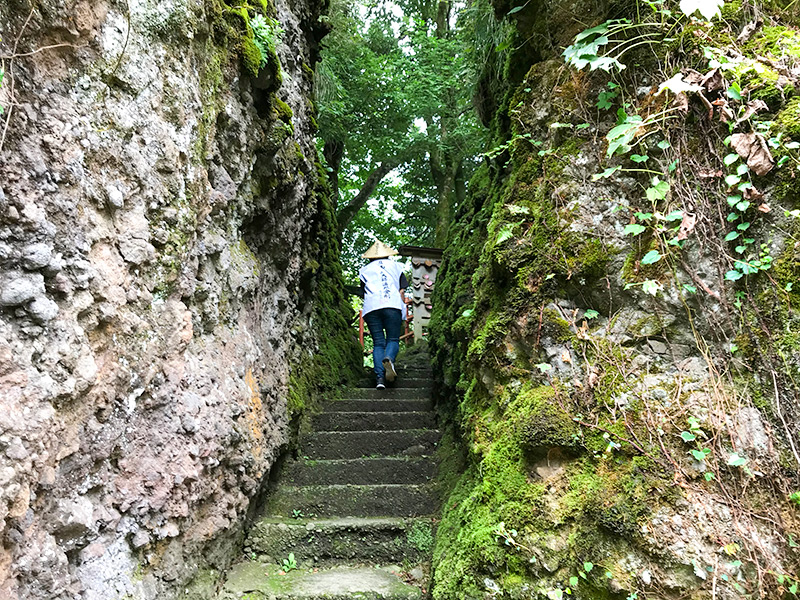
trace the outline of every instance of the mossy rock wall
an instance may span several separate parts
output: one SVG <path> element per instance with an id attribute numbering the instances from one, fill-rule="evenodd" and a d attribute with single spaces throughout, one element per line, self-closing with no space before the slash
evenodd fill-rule
<path id="1" fill-rule="evenodd" d="M 451 481 L 435 548 L 433 596 L 437 600 L 461 598 L 732 598 L 781 597 L 797 589 L 798 557 L 795 550 L 798 428 L 797 297 L 797 141 L 794 63 L 798 22 L 792 8 L 766 7 L 761 25 L 742 33 L 756 19 L 748 7 L 728 2 L 711 24 L 680 18 L 676 3 L 669 17 L 637 2 L 583 3 L 578 9 L 557 3 L 495 2 L 496 14 L 517 26 L 503 80 L 486 79 L 480 89 L 497 91 L 482 107 L 498 107 L 491 116 L 493 141 L 456 216 L 437 283 L 430 344 L 442 392 L 439 407 L 468 461 L 463 475 Z M 624 72 L 579 71 L 565 63 L 561 53 L 578 32 L 607 20 L 633 17 L 651 24 L 615 34 L 624 40 L 648 30 L 659 34 L 621 54 Z M 768 174 L 758 176 L 730 146 L 730 134 L 762 134 L 775 164 Z M 710 73 L 718 66 L 722 82 L 679 98 L 658 86 L 677 73 Z M 627 149 L 609 156 L 607 134 L 632 114 L 643 118 Z"/>
<path id="2" fill-rule="evenodd" d="M 220 574 L 239 554 L 245 521 L 280 454 L 289 448 L 303 416 L 320 393 L 345 382 L 359 364 L 357 342 L 349 330 L 330 197 L 316 158 L 312 68 L 318 59 L 323 1 L 148 0 L 141 2 L 30 2 L 0 2 L 0 55 L 20 54 L 6 62 L 0 100 L 8 126 L 0 152 L 0 369 L 0 598 L 52 599 L 61 598 L 152 600 L 214 598 Z M 285 33 L 256 65 L 254 19 L 275 19 Z"/>

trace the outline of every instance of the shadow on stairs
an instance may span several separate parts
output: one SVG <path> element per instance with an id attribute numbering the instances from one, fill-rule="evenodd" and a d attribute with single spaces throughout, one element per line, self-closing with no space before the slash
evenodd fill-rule
<path id="1" fill-rule="evenodd" d="M 256 521 L 245 542 L 245 554 L 253 559 L 236 564 L 229 572 L 218 600 L 342 600 L 356 598 L 367 600 L 416 600 L 425 598 L 436 516 L 441 505 L 432 484 L 438 467 L 433 455 L 440 438 L 431 401 L 431 372 L 428 366 L 409 366 L 401 370 L 395 387 L 381 391 L 363 386 L 348 390 L 340 400 L 328 401 L 312 421 L 312 431 L 300 437 L 300 459 L 285 465 L 260 519 Z"/>

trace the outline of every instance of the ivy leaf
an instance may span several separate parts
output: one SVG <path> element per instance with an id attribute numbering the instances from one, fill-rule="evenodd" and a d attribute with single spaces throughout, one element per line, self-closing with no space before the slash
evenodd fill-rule
<path id="1" fill-rule="evenodd" d="M 630 156 L 630 158 L 633 162 L 639 163 L 643 163 L 647 161 L 650 157 L 646 155 L 645 155 L 634 154 Z"/>
<path id="2" fill-rule="evenodd" d="M 696 440 L 696 436 L 690 432 L 688 431 L 682 431 L 680 435 L 685 442 L 690 442 Z"/>
<path id="3" fill-rule="evenodd" d="M 656 146 L 660 149 L 665 150 L 671 147 L 671 144 L 666 140 L 661 140 Z"/>
<path id="4" fill-rule="evenodd" d="M 725 177 L 725 183 L 729 186 L 734 186 L 741 182 L 741 178 L 737 175 L 733 174 L 731 174 Z"/>
<path id="5" fill-rule="evenodd" d="M 730 153 L 723 158 L 723 161 L 726 166 L 729 166 L 735 162 L 739 159 L 739 155 L 735 153 Z"/>
<path id="6" fill-rule="evenodd" d="M 737 239 L 740 235 L 741 234 L 737 231 L 731 231 L 724 237 L 725 241 L 731 241 Z"/>
<path id="7" fill-rule="evenodd" d="M 703 461 L 710 454 L 711 450 L 707 448 L 700 450 L 692 450 L 691 453 L 694 458 L 699 461 Z"/>
<path id="8" fill-rule="evenodd" d="M 644 292 L 652 296 L 656 296 L 661 287 L 659 283 L 653 280 L 647 280 L 642 284 L 642 288 Z"/>
<path id="9" fill-rule="evenodd" d="M 617 165 L 619 166 L 611 167 L 606 169 L 601 173 L 592 175 L 592 180 L 597 181 L 600 179 L 605 179 L 611 176 L 612 174 L 621 169 L 621 166 Z"/>
<path id="10" fill-rule="evenodd" d="M 653 264 L 659 261 L 662 257 L 659 251 L 655 250 L 650 250 L 641 260 L 641 265 L 648 265 Z"/>
<path id="11" fill-rule="evenodd" d="M 594 566 L 593 563 L 589 562 L 584 562 L 584 569 L 587 573 L 591 572 Z"/>
<path id="12" fill-rule="evenodd" d="M 626 235 L 633 235 L 635 236 L 643 233 L 647 228 L 639 224 L 629 224 L 625 226 L 624 231 Z"/>
<path id="13" fill-rule="evenodd" d="M 743 276 L 742 273 L 736 270 L 729 270 L 725 275 L 725 280 L 732 281 L 737 281 Z"/>
<path id="14" fill-rule="evenodd" d="M 744 466 L 748 462 L 747 458 L 741 456 L 734 452 L 730 456 L 727 461 L 727 466 L 733 466 L 737 467 Z"/>
<path id="15" fill-rule="evenodd" d="M 735 82 L 728 88 L 727 93 L 728 97 L 734 100 L 740 101 L 742 100 L 741 89 L 740 85 Z"/>
<path id="16" fill-rule="evenodd" d="M 742 200 L 742 196 L 740 195 L 729 195 L 726 200 L 727 200 L 728 205 L 732 207 Z"/>
<path id="17" fill-rule="evenodd" d="M 745 174 L 749 171 L 749 167 L 745 164 L 740 164 L 737 168 L 736 173 L 741 176 Z"/>
<path id="18" fill-rule="evenodd" d="M 684 214 L 682 210 L 676 210 L 669 213 L 665 216 L 665 220 L 669 222 L 683 219 Z"/>
<path id="19" fill-rule="evenodd" d="M 585 311 L 584 316 L 585 319 L 590 320 L 595 318 L 599 316 L 599 312 L 593 309 L 589 309 Z"/>
<path id="20" fill-rule="evenodd" d="M 664 199 L 669 191 L 670 187 L 668 182 L 659 180 L 658 178 L 654 178 L 652 187 L 646 189 L 646 195 L 649 201 L 654 202 Z"/>

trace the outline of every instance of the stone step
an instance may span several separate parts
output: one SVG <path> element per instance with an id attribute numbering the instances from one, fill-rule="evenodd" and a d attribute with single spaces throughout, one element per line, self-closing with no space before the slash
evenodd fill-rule
<path id="1" fill-rule="evenodd" d="M 436 513 L 440 505 L 431 485 L 349 485 L 299 486 L 279 485 L 268 501 L 266 514 L 279 517 L 287 517 L 300 513 L 310 517 L 345 516 L 370 517 L 375 516 L 400 517 L 425 516 Z"/>
<path id="2" fill-rule="evenodd" d="M 419 456 L 432 454 L 441 436 L 439 430 L 423 429 L 410 429 L 408 430 L 381 431 L 329 432 L 316 432 L 304 436 L 300 443 L 300 455 L 312 459 L 351 459 L 375 456 Z"/>
<path id="3" fill-rule="evenodd" d="M 425 388 L 395 388 L 387 387 L 386 389 L 380 390 L 372 388 L 352 388 L 344 391 L 341 399 L 409 399 L 430 398 L 430 392 Z"/>
<path id="4" fill-rule="evenodd" d="M 430 411 L 356 412 L 338 411 L 319 414 L 314 416 L 312 420 L 312 426 L 315 431 L 350 431 L 420 429 L 435 427 L 435 413 Z"/>
<path id="5" fill-rule="evenodd" d="M 287 465 L 281 476 L 281 482 L 292 485 L 325 485 L 350 484 L 359 485 L 382 484 L 419 484 L 428 482 L 436 475 L 437 463 L 428 457 L 403 458 L 397 457 L 379 458 L 323 460 L 300 460 Z"/>
<path id="6" fill-rule="evenodd" d="M 412 519 L 379 517 L 367 518 L 343 518 L 312 520 L 262 519 L 257 522 L 248 535 L 245 550 L 246 555 L 258 554 L 262 560 L 280 563 L 291 551 L 299 564 L 311 562 L 317 566 L 328 565 L 335 561 L 350 561 L 369 564 L 387 564 L 419 561 L 429 557 L 433 539 L 433 523 L 431 519 Z"/>
<path id="7" fill-rule="evenodd" d="M 387 384 L 394 389 L 417 388 L 431 388 L 433 384 L 433 380 L 432 377 L 416 377 L 404 376 L 400 374 L 395 382 Z M 356 389 L 370 389 L 375 387 L 375 381 L 373 377 L 369 379 L 360 380 L 356 386 Z"/>
<path id="8" fill-rule="evenodd" d="M 363 600 L 422 600 L 423 594 L 419 588 L 404 583 L 398 576 L 399 568 L 394 571 L 384 568 L 343 566 L 324 570 L 293 570 L 282 575 L 279 566 L 253 562 L 242 562 L 231 568 L 219 600 L 236 600 L 246 598 L 250 600 L 349 600 L 356 598 Z"/>
<path id="9" fill-rule="evenodd" d="M 423 412 L 432 410 L 433 404 L 431 398 L 424 398 L 402 399 L 375 399 L 363 398 L 335 400 L 325 402 L 322 407 L 323 412 Z"/>

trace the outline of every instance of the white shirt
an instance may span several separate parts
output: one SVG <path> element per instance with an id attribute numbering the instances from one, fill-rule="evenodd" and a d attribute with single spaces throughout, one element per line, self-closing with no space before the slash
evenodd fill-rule
<path id="1" fill-rule="evenodd" d="M 404 270 L 402 265 L 389 259 L 380 259 L 372 261 L 360 269 L 359 274 L 360 279 L 364 284 L 365 292 L 362 315 L 383 308 L 395 308 L 401 311 L 404 304 L 399 292 L 400 278 Z"/>

